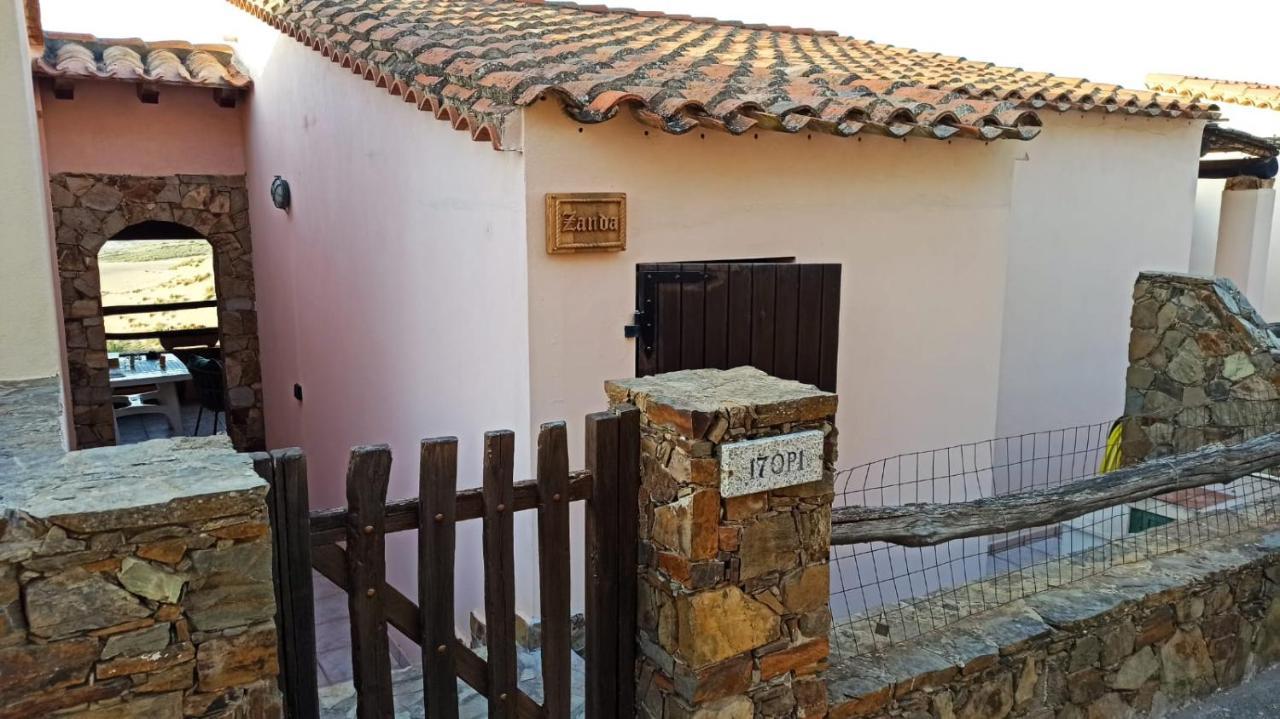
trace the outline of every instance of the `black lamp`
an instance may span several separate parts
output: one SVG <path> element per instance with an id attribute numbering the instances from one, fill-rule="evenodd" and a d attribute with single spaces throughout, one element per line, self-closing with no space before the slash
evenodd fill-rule
<path id="1" fill-rule="evenodd" d="M 276 175 L 271 185 L 270 190 L 273 203 L 276 208 L 283 210 L 288 211 L 291 203 L 291 195 L 289 183 L 280 176 Z"/>

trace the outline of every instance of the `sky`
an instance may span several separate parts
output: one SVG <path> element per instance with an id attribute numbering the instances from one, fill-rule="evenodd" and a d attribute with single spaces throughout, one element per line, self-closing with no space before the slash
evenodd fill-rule
<path id="1" fill-rule="evenodd" d="M 1054 73 L 1141 88 L 1144 76 L 1152 72 L 1197 75 L 1280 85 L 1280 3 L 1275 0 L 1219 0 L 1212 2 L 1181 0 L 1080 0 L 980 3 L 928 0 L 905 2 L 874 2 L 851 0 L 620 0 L 616 5 L 721 18 L 833 30 L 854 37 Z M 222 14 L 230 9 L 225 0 L 41 0 L 45 29 L 93 33 L 102 36 L 137 36 L 146 39 L 183 39 L 195 42 L 219 42 L 226 39 Z"/>

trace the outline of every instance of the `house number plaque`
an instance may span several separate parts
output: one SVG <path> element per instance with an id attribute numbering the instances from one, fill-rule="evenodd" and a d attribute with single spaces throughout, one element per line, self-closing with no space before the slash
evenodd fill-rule
<path id="1" fill-rule="evenodd" d="M 720 494 L 725 497 L 734 497 L 821 480 L 823 476 L 823 462 L 824 434 L 819 429 L 720 445 Z"/>
<path id="2" fill-rule="evenodd" d="M 546 198 L 546 219 L 547 253 L 552 254 L 610 251 L 621 251 L 626 249 L 626 196 L 621 193 L 547 193 Z"/>

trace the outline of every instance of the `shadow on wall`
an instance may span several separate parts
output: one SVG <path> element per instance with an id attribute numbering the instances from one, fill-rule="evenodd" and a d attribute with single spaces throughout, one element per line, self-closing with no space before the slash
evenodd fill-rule
<path id="1" fill-rule="evenodd" d="M 1259 314 L 1229 279 L 1144 271 L 1139 277 L 1134 288 L 1124 422 L 1123 461 L 1127 466 L 1150 458 L 1186 451 L 1214 442 L 1232 443 L 1280 429 L 1280 343 Z"/>

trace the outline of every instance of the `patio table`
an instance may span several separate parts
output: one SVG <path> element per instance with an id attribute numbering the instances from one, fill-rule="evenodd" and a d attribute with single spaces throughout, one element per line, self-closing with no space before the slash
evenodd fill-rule
<path id="1" fill-rule="evenodd" d="M 119 359 L 120 367 L 110 369 L 110 385 L 113 390 L 113 404 L 125 398 L 128 404 L 114 408 L 114 418 L 144 414 L 164 414 L 175 436 L 183 434 L 180 405 L 175 384 L 192 379 L 187 367 L 173 354 L 164 354 L 165 362 L 162 368 L 159 359 L 148 359 L 144 356 L 135 356 L 132 363 L 125 357 L 119 357 L 118 353 L 109 353 L 109 358 Z M 153 384 L 157 389 L 148 392 L 133 394 L 119 391 Z"/>

